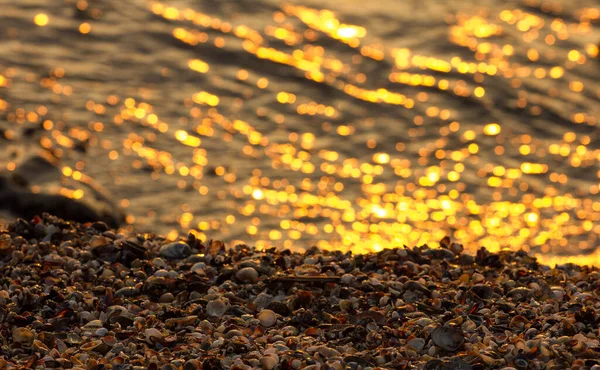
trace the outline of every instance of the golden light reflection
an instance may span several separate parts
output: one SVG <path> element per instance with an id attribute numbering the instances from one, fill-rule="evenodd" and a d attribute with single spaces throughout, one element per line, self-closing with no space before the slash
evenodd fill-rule
<path id="1" fill-rule="evenodd" d="M 47 14 L 41 13 L 39 14 L 37 14 L 34 18 L 34 23 L 38 26 L 42 27 L 47 25 L 49 22 L 49 18 Z"/>
<path id="2" fill-rule="evenodd" d="M 157 76 L 171 83 L 182 66 L 197 80 L 178 87 L 167 108 L 159 88 L 91 97 L 70 83 L 68 66 L 56 67 L 41 77 L 0 65 L 0 88 L 10 90 L 16 81 L 34 83 L 51 96 L 43 107 L 14 105 L 10 99 L 0 101 L 0 109 L 14 128 L 2 131 L 3 139 L 15 140 L 20 132 L 16 127 L 37 123 L 41 126 L 40 146 L 60 156 L 91 146 L 93 151 L 104 151 L 103 159 L 155 181 L 168 181 L 185 193 L 186 203 L 172 205 L 174 218 L 153 213 L 130 215 L 128 224 L 170 221 L 168 235 L 170 239 L 192 230 L 200 237 L 231 236 L 260 247 L 309 245 L 365 252 L 400 246 L 437 242 L 449 234 L 469 248 L 523 249 L 557 254 L 569 245 L 575 252 L 597 246 L 600 229 L 600 151 L 597 147 L 597 111 L 589 108 L 600 96 L 597 85 L 585 77 L 598 54 L 598 45 L 570 42 L 588 33 L 600 15 L 592 9 L 581 9 L 572 19 L 554 11 L 552 17 L 507 4 L 496 14 L 453 14 L 449 19 L 448 38 L 457 52 L 440 52 L 404 45 L 390 48 L 365 27 L 348 23 L 334 11 L 287 4 L 274 12 L 271 23 L 255 29 L 235 20 L 155 1 L 149 9 L 160 21 L 166 35 L 182 46 L 176 65 L 160 65 Z M 71 96 L 83 98 L 78 103 L 90 119 L 80 126 L 54 108 Z M 62 167 L 62 175 L 77 181 L 85 178 L 83 161 Z M 194 196 L 215 203 L 214 214 L 197 211 Z M 240 62 L 232 68 L 213 56 L 234 53 Z M 80 34 L 97 33 L 92 21 L 79 24 Z M 50 17 L 43 12 L 34 17 L 35 25 L 47 26 Z M 79 199 L 87 193 L 63 190 L 64 195 Z M 564 120 L 564 126 L 550 128 L 552 120 Z M 267 67 L 261 71 L 254 62 Z M 583 261 L 598 261 L 598 256 Z"/>

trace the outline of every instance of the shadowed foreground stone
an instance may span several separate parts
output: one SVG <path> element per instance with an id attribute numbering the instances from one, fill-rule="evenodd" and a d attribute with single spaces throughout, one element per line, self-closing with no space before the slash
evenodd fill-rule
<path id="1" fill-rule="evenodd" d="M 84 203 L 61 195 L 45 194 L 38 194 L 23 190 L 18 189 L 8 183 L 7 179 L 0 176 L 0 210 L 4 210 L 10 212 L 13 216 L 31 220 L 36 215 L 40 215 L 44 213 L 50 213 L 64 219 L 82 223 L 86 222 L 101 221 L 113 228 L 119 227 L 120 222 L 115 215 L 107 214 L 100 214 Z"/>

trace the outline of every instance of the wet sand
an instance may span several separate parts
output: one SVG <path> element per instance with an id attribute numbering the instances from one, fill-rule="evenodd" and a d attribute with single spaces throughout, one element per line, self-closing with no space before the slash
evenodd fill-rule
<path id="1" fill-rule="evenodd" d="M 174 1 L 165 3 L 140 1 L 56 2 L 3 1 L 0 28 L 0 162 L 8 177 L 33 155 L 53 156 L 57 161 L 27 170 L 27 182 L 11 185 L 10 196 L 28 193 L 59 194 L 90 205 L 98 212 L 126 213 L 126 230 L 159 232 L 172 238 L 193 231 L 202 239 L 216 237 L 227 242 L 306 249 L 314 245 L 342 250 L 373 251 L 405 245 L 434 244 L 449 233 L 473 252 L 482 245 L 492 250 L 525 248 L 549 263 L 581 254 L 580 262 L 598 264 L 600 140 L 598 136 L 598 14 L 596 1 L 519 2 L 465 1 L 443 4 L 433 1 L 379 2 L 367 5 L 356 1 L 249 2 L 231 1 Z"/>

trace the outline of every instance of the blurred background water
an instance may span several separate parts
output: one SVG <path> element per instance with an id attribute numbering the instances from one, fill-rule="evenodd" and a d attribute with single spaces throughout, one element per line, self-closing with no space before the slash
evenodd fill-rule
<path id="1" fill-rule="evenodd" d="M 355 1 L 234 1 L 0 0 L 0 164 L 8 181 L 0 186 L 4 219 L 18 215 L 19 209 L 7 206 L 7 199 L 35 199 L 35 194 L 54 194 L 71 198 L 110 218 L 121 219 L 126 230 L 161 233 L 173 238 L 189 232 L 208 238 L 265 246 L 350 248 L 358 252 L 404 245 L 433 244 L 448 234 L 468 247 L 525 249 L 539 255 L 544 262 L 570 261 L 599 264 L 600 204 L 599 70 L 600 12 L 599 1 Z"/>

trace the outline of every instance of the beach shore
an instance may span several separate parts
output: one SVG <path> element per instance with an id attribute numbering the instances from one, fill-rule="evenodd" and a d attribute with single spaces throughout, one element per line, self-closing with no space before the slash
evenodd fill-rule
<path id="1" fill-rule="evenodd" d="M 600 273 L 597 269 L 573 264 L 551 267 L 543 265 L 523 252 L 490 253 L 482 248 L 475 255 L 463 254 L 461 244 L 445 238 L 438 249 L 419 246 L 357 255 L 311 248 L 301 253 L 275 249 L 259 250 L 247 245 L 226 246 L 219 241 L 199 240 L 192 235 L 174 242 L 153 234 L 123 235 L 100 223 L 74 224 L 47 215 L 28 221 L 20 219 L 0 228 L 0 303 L 0 368 L 145 369 L 356 369 L 599 369 L 600 343 L 598 339 Z"/>

